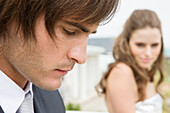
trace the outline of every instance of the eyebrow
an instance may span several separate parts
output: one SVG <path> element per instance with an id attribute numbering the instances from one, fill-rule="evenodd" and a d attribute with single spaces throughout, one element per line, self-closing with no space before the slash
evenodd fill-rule
<path id="1" fill-rule="evenodd" d="M 91 31 L 89 30 L 85 27 L 77 23 L 66 21 L 65 22 L 70 25 L 78 28 L 83 31 L 83 32 L 88 33 Z M 92 33 L 96 33 L 98 31 L 94 30 L 96 31 L 90 32 Z"/>

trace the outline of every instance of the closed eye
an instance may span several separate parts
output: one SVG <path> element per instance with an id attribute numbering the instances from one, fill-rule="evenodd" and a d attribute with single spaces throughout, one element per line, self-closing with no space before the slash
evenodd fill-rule
<path id="1" fill-rule="evenodd" d="M 72 31 L 67 30 L 64 28 L 63 27 L 64 32 L 68 35 L 75 35 L 77 33 Z"/>

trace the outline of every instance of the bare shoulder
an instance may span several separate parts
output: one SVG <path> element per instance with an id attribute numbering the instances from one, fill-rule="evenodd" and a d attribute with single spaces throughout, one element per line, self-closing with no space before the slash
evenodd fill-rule
<path id="1" fill-rule="evenodd" d="M 110 73 L 107 80 L 107 85 L 106 96 L 107 104 L 111 107 L 108 107 L 110 111 L 112 110 L 117 113 L 134 113 L 135 109 L 135 104 L 137 92 L 136 94 L 136 83 L 134 77 L 133 71 L 132 71 L 131 67 L 124 63 L 120 63 L 113 67 L 113 68 Z"/>
<path id="2" fill-rule="evenodd" d="M 124 76 L 130 77 L 128 76 L 133 76 L 133 72 L 131 68 L 131 67 L 124 63 L 118 63 L 111 71 L 110 75 L 114 75 L 114 73 L 116 77 L 116 75 L 118 76 L 123 76 L 126 77 Z M 119 74 L 120 74 L 121 75 L 119 75 Z"/>
<path id="3" fill-rule="evenodd" d="M 107 85 L 110 86 L 114 87 L 115 86 L 119 85 L 120 88 L 120 84 L 122 87 L 128 87 L 129 85 L 129 87 L 133 88 L 131 87 L 132 85 L 134 90 L 136 86 L 136 83 L 133 72 L 131 68 L 131 67 L 124 63 L 120 63 L 116 65 L 111 71 L 108 77 L 107 81 Z"/>

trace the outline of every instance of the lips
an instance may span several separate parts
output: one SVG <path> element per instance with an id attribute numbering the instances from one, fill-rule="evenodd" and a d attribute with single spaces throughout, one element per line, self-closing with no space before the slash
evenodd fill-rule
<path id="1" fill-rule="evenodd" d="M 54 70 L 57 75 L 63 76 L 67 74 L 68 72 L 72 70 L 73 69 L 56 69 Z"/>
<path id="2" fill-rule="evenodd" d="M 54 69 L 62 72 L 67 72 L 72 70 L 72 68 L 68 69 Z"/>
<path id="3" fill-rule="evenodd" d="M 68 71 L 61 70 L 57 69 L 54 70 L 55 74 L 55 75 L 62 76 L 66 75 L 68 72 Z"/>
<path id="4" fill-rule="evenodd" d="M 142 62 L 146 63 L 150 63 L 151 61 L 151 59 L 149 58 L 145 58 L 147 59 L 142 59 L 141 58 Z"/>

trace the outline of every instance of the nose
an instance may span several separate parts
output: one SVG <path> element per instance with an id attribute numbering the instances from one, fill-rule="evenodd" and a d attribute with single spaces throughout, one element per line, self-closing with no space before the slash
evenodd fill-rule
<path id="1" fill-rule="evenodd" d="M 87 43 L 87 39 L 83 39 L 85 40 L 80 40 L 82 41 L 76 44 L 76 42 L 70 50 L 69 49 L 68 57 L 71 59 L 75 60 L 77 62 L 75 63 L 82 64 L 86 62 L 86 57 Z"/>
<path id="2" fill-rule="evenodd" d="M 151 56 L 152 55 L 151 48 L 152 47 L 146 47 L 145 54 L 147 56 Z"/>

